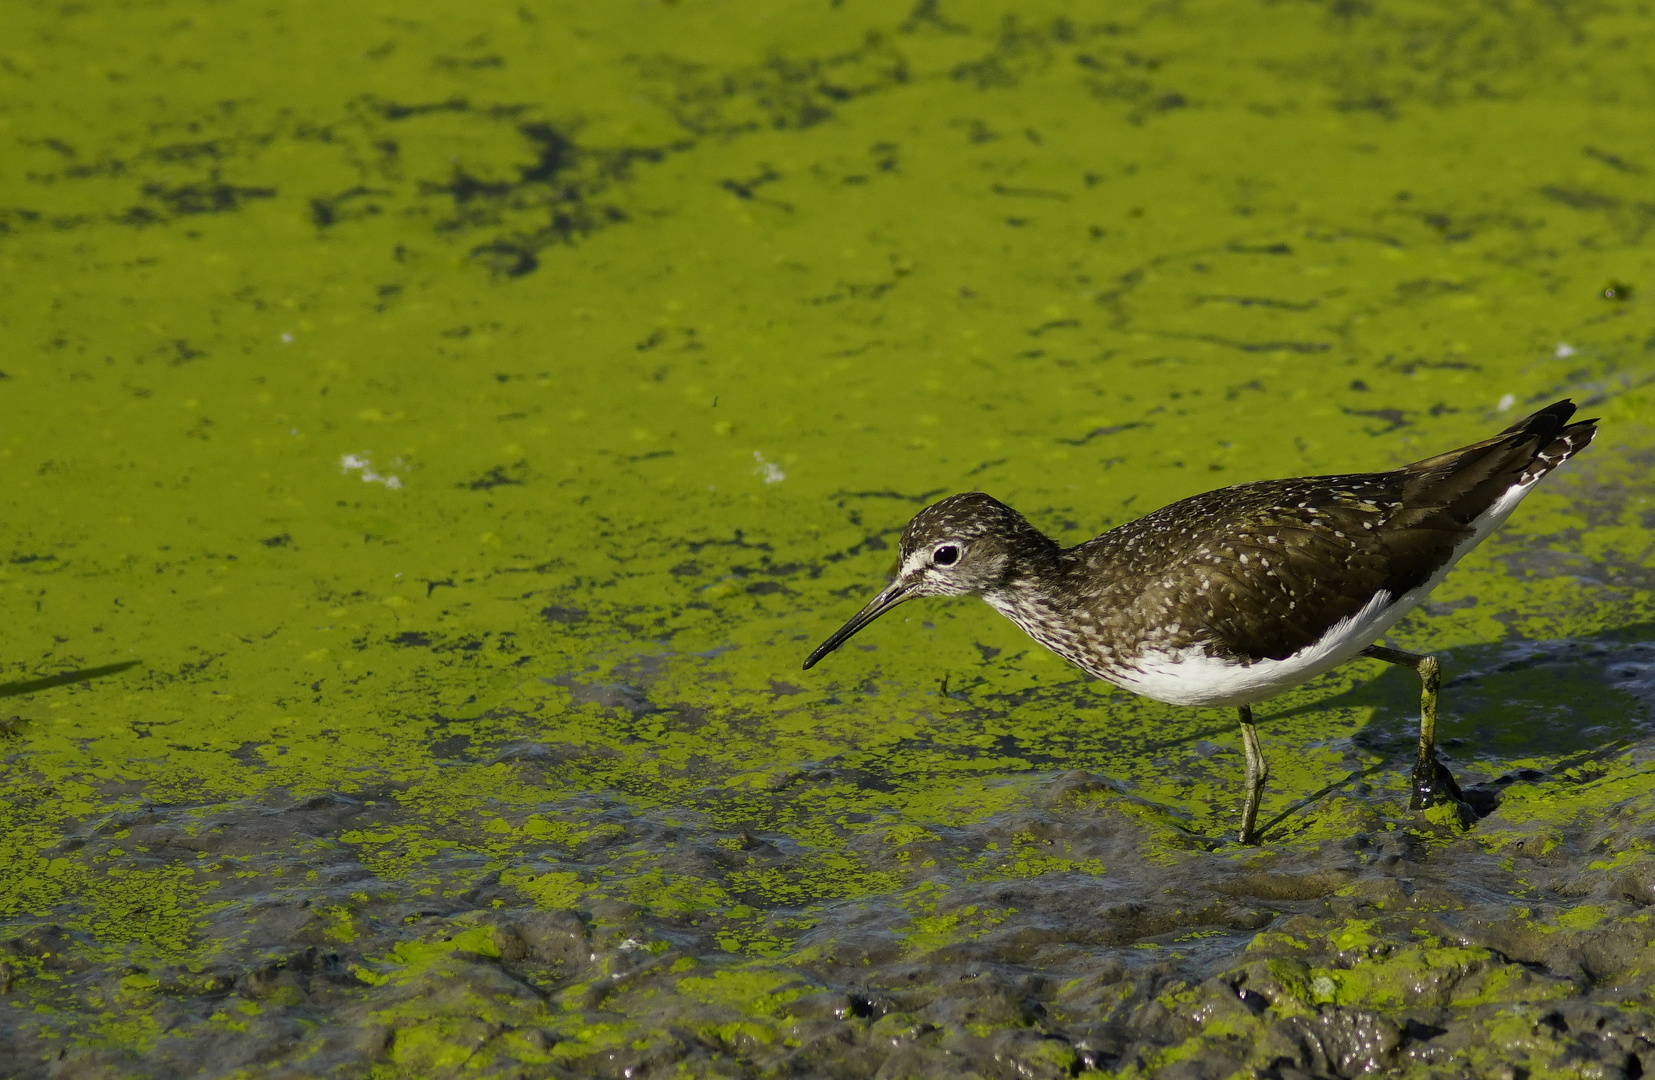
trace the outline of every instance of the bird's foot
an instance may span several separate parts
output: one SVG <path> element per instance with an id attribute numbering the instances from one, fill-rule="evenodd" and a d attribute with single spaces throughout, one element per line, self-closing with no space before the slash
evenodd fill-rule
<path id="1" fill-rule="evenodd" d="M 1412 792 L 1409 809 L 1416 811 L 1427 811 L 1439 807 L 1450 808 L 1462 827 L 1467 827 L 1475 821 L 1477 816 L 1466 800 L 1457 782 L 1449 770 L 1433 753 L 1428 760 L 1417 761 L 1412 773 Z"/>
<path id="2" fill-rule="evenodd" d="M 1417 761 L 1412 773 L 1412 794 L 1410 810 L 1423 810 L 1434 806 L 1464 801 L 1461 789 L 1450 772 L 1433 753 L 1428 759 Z"/>

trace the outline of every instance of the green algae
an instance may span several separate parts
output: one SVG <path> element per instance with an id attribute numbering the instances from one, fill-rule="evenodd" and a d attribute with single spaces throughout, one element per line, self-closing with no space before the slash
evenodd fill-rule
<path id="1" fill-rule="evenodd" d="M 1216 845 L 1234 826 L 1242 764 L 1232 722 L 1091 685 L 976 604 L 916 605 L 807 675 L 796 664 L 881 577 L 896 531 L 930 493 L 984 487 L 1070 541 L 1205 487 L 1270 476 L 1390 465 L 1495 431 L 1526 405 L 1571 393 L 1605 418 L 1599 446 L 1536 495 L 1393 637 L 1443 654 L 1451 678 L 1441 735 L 1478 780 L 1534 769 L 1468 837 L 1529 877 L 1590 816 L 1626 815 L 1593 858 L 1633 874 L 1649 809 L 1639 699 L 1603 684 L 1600 659 L 1651 626 L 1649 244 L 1647 14 L 1614 4 L 1362 9 L 1191 4 L 1100 12 L 1079 5 L 667 5 L 610 11 L 539 2 L 445 10 L 287 2 L 255 13 L 173 0 L 152 5 L 13 6 L 0 16 L 0 275 L 6 284 L 4 642 L 8 770 L 0 803 L 0 918 L 83 933 L 67 950 L 97 965 L 215 962 L 237 954 L 249 888 L 314 904 L 318 942 L 339 948 L 397 933 L 384 899 L 454 903 L 496 880 L 496 903 L 590 911 L 599 936 L 635 917 L 706 919 L 725 956 L 808 965 L 828 905 L 887 912 L 899 956 L 966 945 L 1012 916 L 920 885 L 1119 877 L 1121 864 L 1024 831 L 968 843 L 956 831 L 1028 808 L 1051 773 L 1080 769 L 1121 786 L 1068 799 L 1086 821 L 1132 821 L 1153 866 L 1246 862 Z M 1274 842 L 1297 851 L 1404 821 L 1408 680 L 1363 663 L 1261 709 Z M 392 1016 L 387 1068 L 424 1076 L 459 1068 L 483 1017 L 540 1014 L 435 991 Z M 157 1046 L 143 986 L 94 1003 L 39 960 L 19 960 L 19 986 L 92 1044 Z M 232 808 L 340 795 L 363 812 L 328 835 L 224 849 Z M 499 1060 L 573 1061 L 634 1039 L 632 1021 L 578 1019 L 541 1044 L 500 1043 Z M 726 1047 L 774 1041 L 773 1019 L 680 991 Z M 193 807 L 191 847 L 128 842 L 155 807 Z M 1394 1007 L 1398 976 L 1337 982 L 1334 1003 Z M 338 894 L 316 868 L 343 850 L 372 875 Z M 1530 1019 L 1499 1051 L 1544 1056 Z M 667 867 L 706 836 L 724 855 Z M 415 982 L 478 965 L 436 956 Z M 1422 945 L 1409 972 L 1457 962 Z M 228 1007 L 203 1023 L 253 1029 Z"/>
<path id="2" fill-rule="evenodd" d="M 757 971 L 724 971 L 705 977 L 686 976 L 677 980 L 676 991 L 689 999 L 709 1004 L 734 1006 L 759 1015 L 782 1013 L 787 1005 L 806 992 L 799 980 L 784 973 Z"/>

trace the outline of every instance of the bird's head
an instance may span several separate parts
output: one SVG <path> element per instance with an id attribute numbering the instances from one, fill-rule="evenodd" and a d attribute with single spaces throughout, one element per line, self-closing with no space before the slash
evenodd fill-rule
<path id="1" fill-rule="evenodd" d="M 811 653 L 803 665 L 808 669 L 886 611 L 907 600 L 925 596 L 952 596 L 988 592 L 1006 583 L 1020 546 L 1051 546 L 1020 514 L 984 493 L 974 492 L 953 495 L 920 511 L 904 529 L 893 580 L 860 611 Z"/>

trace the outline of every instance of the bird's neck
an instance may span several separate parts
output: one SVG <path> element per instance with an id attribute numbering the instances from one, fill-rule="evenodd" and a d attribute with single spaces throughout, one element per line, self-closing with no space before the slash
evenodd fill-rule
<path id="1" fill-rule="evenodd" d="M 1058 544 L 1026 523 L 1007 543 L 1006 566 L 998 581 L 982 591 L 983 598 L 992 606 L 1021 624 L 1023 615 L 1049 610 L 1065 575 L 1063 551 Z"/>

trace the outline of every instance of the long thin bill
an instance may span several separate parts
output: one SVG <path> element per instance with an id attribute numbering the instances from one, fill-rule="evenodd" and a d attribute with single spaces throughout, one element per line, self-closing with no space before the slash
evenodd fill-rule
<path id="1" fill-rule="evenodd" d="M 807 670 L 889 609 L 911 597 L 910 585 L 897 580 L 882 591 L 860 611 L 812 652 L 804 661 L 803 668 Z"/>

